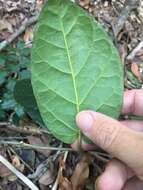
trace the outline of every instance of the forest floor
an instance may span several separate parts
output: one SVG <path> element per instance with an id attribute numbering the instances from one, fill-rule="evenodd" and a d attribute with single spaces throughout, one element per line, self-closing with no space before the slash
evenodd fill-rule
<path id="1" fill-rule="evenodd" d="M 35 107 L 35 101 L 30 84 L 26 82 L 30 81 L 30 55 L 33 37 L 33 32 L 40 12 L 44 4 L 44 0 L 0 0 L 0 190 L 26 190 L 30 189 L 37 190 L 45 190 L 49 189 L 54 190 L 94 190 L 94 184 L 97 177 L 103 172 L 105 164 L 111 159 L 111 156 L 99 149 L 89 152 L 83 157 L 66 145 L 57 140 L 46 130 L 39 127 L 43 124 L 38 111 L 33 111 Z M 143 88 L 143 0 L 122 0 L 118 1 L 114 0 L 75 0 L 74 2 L 90 13 L 105 29 L 108 32 L 119 51 L 124 69 L 124 81 L 125 89 Z M 22 83 L 18 82 L 22 80 Z"/>

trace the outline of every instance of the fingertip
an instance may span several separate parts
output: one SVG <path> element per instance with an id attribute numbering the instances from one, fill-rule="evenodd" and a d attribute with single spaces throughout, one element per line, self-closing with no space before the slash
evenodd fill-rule
<path id="1" fill-rule="evenodd" d="M 97 190 L 116 190 L 114 189 L 118 190 L 122 190 L 117 187 L 117 185 L 116 181 L 113 180 L 115 179 L 110 178 L 112 177 L 105 175 L 107 174 L 103 174 L 99 177 L 98 177 L 97 181 L 96 179 L 95 188 Z M 118 180 L 117 178 L 116 180 Z"/>
<path id="2" fill-rule="evenodd" d="M 85 133 L 90 131 L 92 127 L 94 120 L 92 116 L 89 112 L 90 111 L 82 111 L 78 113 L 76 117 L 76 122 L 79 128 Z"/>
<path id="3" fill-rule="evenodd" d="M 127 174 L 127 169 L 124 164 L 121 161 L 114 159 L 110 161 L 107 165 L 103 174 L 97 179 L 96 184 L 97 190 L 121 190 L 123 187 L 125 183 L 128 179 L 129 176 Z"/>

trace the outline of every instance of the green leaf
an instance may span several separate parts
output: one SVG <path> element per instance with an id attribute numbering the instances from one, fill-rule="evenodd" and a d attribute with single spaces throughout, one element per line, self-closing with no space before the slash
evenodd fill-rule
<path id="1" fill-rule="evenodd" d="M 17 44 L 17 49 L 19 50 L 23 50 L 25 48 L 25 44 L 24 41 L 20 40 L 19 40 Z"/>
<path id="2" fill-rule="evenodd" d="M 7 76 L 7 72 L 5 71 L 0 71 L 0 85 L 2 85 L 5 81 Z"/>
<path id="3" fill-rule="evenodd" d="M 14 86 L 15 88 L 16 80 L 15 79 L 11 79 L 11 78 L 7 81 L 6 88 L 8 93 L 12 92 L 11 93 L 13 94 Z"/>
<path id="4" fill-rule="evenodd" d="M 0 56 L 0 67 L 4 67 L 5 65 L 5 58 L 2 56 Z"/>
<path id="5" fill-rule="evenodd" d="M 22 56 L 21 55 L 20 62 L 20 67 L 23 68 L 29 66 L 30 62 L 29 58 Z"/>
<path id="6" fill-rule="evenodd" d="M 19 75 L 20 79 L 30 79 L 31 78 L 31 74 L 29 70 L 23 70 L 19 72 Z"/>
<path id="7" fill-rule="evenodd" d="M 9 54 L 7 58 L 7 62 L 8 61 L 13 64 L 18 62 L 19 58 L 18 55 L 16 55 L 16 52 L 14 52 L 15 54 Z M 10 65 L 7 65 L 8 68 Z"/>
<path id="8" fill-rule="evenodd" d="M 33 92 L 31 84 L 31 80 L 29 79 L 24 79 L 19 81 L 18 81 L 15 86 L 14 91 L 14 95 L 15 99 L 20 105 L 24 107 L 25 110 L 30 116 L 33 120 L 42 126 L 44 126 L 42 119 L 39 112 L 35 98 L 33 94 Z"/>
<path id="9" fill-rule="evenodd" d="M 5 110 L 9 110 L 14 109 L 14 108 L 16 105 L 16 103 L 14 99 L 6 99 L 6 101 L 5 99 L 1 105 L 2 109 Z"/>
<path id="10" fill-rule="evenodd" d="M 37 25 L 32 54 L 32 83 L 36 99 L 43 119 L 46 125 L 53 134 L 59 139 L 66 143 L 73 143 L 76 139 L 80 138 L 80 132 L 76 125 L 75 116 L 79 111 L 89 109 L 104 113 L 115 118 L 118 118 L 121 109 L 123 92 L 123 70 L 119 56 L 119 55 L 111 40 L 101 26 L 83 10 L 68 0 L 49 0 L 42 12 Z"/>
<path id="11" fill-rule="evenodd" d="M 15 112 L 20 119 L 22 116 L 24 116 L 24 111 L 23 107 L 22 107 L 19 105 L 17 105 L 16 109 L 15 107 Z"/>

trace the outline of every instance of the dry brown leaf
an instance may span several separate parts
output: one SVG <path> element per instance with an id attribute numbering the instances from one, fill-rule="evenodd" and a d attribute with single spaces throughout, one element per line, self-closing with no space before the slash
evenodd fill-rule
<path id="1" fill-rule="evenodd" d="M 1 178 L 9 176 L 11 173 L 11 171 L 6 167 L 2 164 L 0 162 L 0 177 L 3 177 Z"/>
<path id="2" fill-rule="evenodd" d="M 41 10 L 42 6 L 43 8 L 44 0 L 37 0 L 36 3 L 36 8 L 39 10 Z"/>
<path id="3" fill-rule="evenodd" d="M 84 7 L 89 5 L 90 4 L 90 0 L 79 0 L 78 2 L 80 6 Z"/>
<path id="4" fill-rule="evenodd" d="M 88 179 L 89 175 L 89 165 L 91 162 L 91 157 L 87 154 L 85 154 L 82 158 L 80 162 L 77 165 L 75 169 L 71 178 L 72 185 L 73 189 L 71 190 L 83 190 L 87 179 Z"/>
<path id="5" fill-rule="evenodd" d="M 17 169 L 22 172 L 23 172 L 25 167 L 24 164 L 21 163 L 18 157 L 19 156 L 14 155 L 12 156 L 11 157 L 12 165 Z M 8 176 L 8 180 L 12 182 L 13 182 L 17 180 L 17 176 L 12 173 Z"/>
<path id="6" fill-rule="evenodd" d="M 11 175 L 11 171 L 5 166 L 1 163 L 0 164 L 0 177 L 3 177 L 1 178 L 6 177 L 10 175 Z M 0 151 L 0 155 L 2 155 L 6 158 L 7 157 L 6 152 L 4 148 L 2 149 L 1 147 Z"/>
<path id="7" fill-rule="evenodd" d="M 12 155 L 12 165 L 20 171 L 23 172 L 24 170 L 24 164 L 21 163 L 18 157 L 19 156 L 14 155 L 13 157 Z"/>
<path id="8" fill-rule="evenodd" d="M 28 28 L 25 33 L 23 38 L 26 44 L 31 42 L 33 39 L 33 30 L 30 28 Z"/>
<path id="9" fill-rule="evenodd" d="M 132 63 L 131 66 L 131 70 L 133 74 L 137 77 L 139 81 L 142 81 L 141 74 L 139 71 L 139 68 L 137 64 L 136 63 Z"/>
<path id="10" fill-rule="evenodd" d="M 62 176 L 60 179 L 59 184 L 59 190 L 73 190 L 72 185 L 72 183 L 66 178 Z"/>
<path id="11" fill-rule="evenodd" d="M 43 145 L 48 146 L 48 139 L 44 139 L 43 141 L 38 137 L 32 136 L 28 136 L 27 138 L 30 144 L 35 145 L 35 144 L 41 146 L 45 146 Z M 36 150 L 44 155 L 44 156 L 49 157 L 49 156 L 51 152 L 51 150 L 44 150 L 40 149 L 42 150 L 38 149 Z"/>
<path id="12" fill-rule="evenodd" d="M 119 46 L 119 48 L 121 59 L 123 66 L 125 63 L 125 59 L 127 55 L 127 51 L 126 44 L 123 44 Z"/>
<path id="13" fill-rule="evenodd" d="M 39 183 L 46 186 L 50 184 L 54 181 L 54 179 L 53 170 L 52 172 L 49 168 L 40 178 L 39 181 Z"/>
<path id="14" fill-rule="evenodd" d="M 4 30 L 8 29 L 8 31 L 12 33 L 13 31 L 12 26 L 8 21 L 4 20 L 0 20 L 0 32 Z"/>
<path id="15" fill-rule="evenodd" d="M 12 157 L 12 163 L 14 167 L 19 168 L 21 164 L 19 158 L 15 155 L 13 156 Z"/>
<path id="16" fill-rule="evenodd" d="M 13 174 L 12 174 L 10 175 L 9 175 L 7 179 L 9 180 L 7 181 L 13 182 L 17 180 L 17 176 Z"/>

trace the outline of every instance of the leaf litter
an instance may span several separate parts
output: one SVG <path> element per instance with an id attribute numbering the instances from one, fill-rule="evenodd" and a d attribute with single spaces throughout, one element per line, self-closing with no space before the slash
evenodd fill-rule
<path id="1" fill-rule="evenodd" d="M 102 154 L 101 159 L 92 154 L 86 154 L 81 158 L 77 152 L 69 152 L 65 161 L 63 163 L 63 157 L 64 153 L 60 150 L 61 147 L 66 146 L 55 139 L 52 135 L 43 133 L 33 135 L 32 133 L 28 132 L 28 137 L 25 133 L 8 129 L 0 128 L 1 133 L 0 140 L 9 140 L 12 142 L 16 140 L 19 142 L 23 141 L 32 145 L 37 144 L 44 146 L 49 145 L 59 148 L 58 151 L 29 150 L 22 148 L 17 148 L 13 145 L 6 145 L 1 144 L 0 153 L 7 160 L 16 168 L 27 177 L 41 190 L 51 189 L 53 190 L 57 189 L 66 190 L 79 190 L 83 189 L 92 190 L 94 189 L 94 183 L 100 172 L 99 170 L 104 170 L 105 161 L 109 156 L 105 153 Z M 121 13 L 124 9 L 125 5 L 130 6 L 127 1 L 123 0 L 119 1 L 113 0 L 76 0 L 75 2 L 91 14 L 104 26 L 106 30 L 111 36 L 114 42 L 119 49 L 123 64 L 125 68 L 125 89 L 142 88 L 143 70 L 143 46 L 138 46 L 143 40 L 143 0 L 138 1 L 138 6 L 129 10 L 128 14 L 123 19 Z M 0 15 L 1 19 L 0 24 L 0 43 L 7 39 L 18 30 L 24 19 L 29 19 L 40 11 L 44 2 L 43 0 L 6 0 L 8 1 L 0 0 Z M 10 190 L 27 190 L 27 186 L 20 181 L 7 167 L 0 163 L 0 188 Z M 16 38 L 19 40 L 23 40 L 27 48 L 31 48 L 33 36 L 34 25 L 30 25 L 24 32 L 24 33 Z M 62 172 L 56 188 L 52 189 L 57 178 L 58 172 L 61 168 L 62 166 Z M 10 113 L 7 113 L 8 121 L 10 120 L 14 111 Z M 115 28 L 115 22 L 117 27 L 121 18 L 121 26 L 119 28 Z M 37 127 L 38 132 L 39 128 L 32 119 L 29 123 L 30 127 L 32 121 Z M 126 58 L 131 55 L 133 55 L 130 60 Z M 13 48 L 17 42 L 16 40 L 12 45 Z M 48 140 L 44 142 L 43 137 Z M 134 48 L 138 51 L 133 52 Z M 0 60 L 3 65 L 2 57 Z M 4 67 L 0 65 L 0 69 Z M 101 149 L 99 152 L 102 153 Z M 24 127 L 23 125 L 19 127 Z"/>

